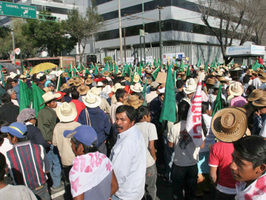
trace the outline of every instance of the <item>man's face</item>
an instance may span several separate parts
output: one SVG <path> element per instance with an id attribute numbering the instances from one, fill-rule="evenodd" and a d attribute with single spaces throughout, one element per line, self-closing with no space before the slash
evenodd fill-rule
<path id="1" fill-rule="evenodd" d="M 236 181 L 247 182 L 251 182 L 257 179 L 261 174 L 262 173 L 258 173 L 260 166 L 259 166 L 254 169 L 253 166 L 252 162 L 245 160 L 242 158 L 240 156 L 238 152 L 234 151 L 232 155 L 233 159 L 231 164 L 230 166 L 232 173 L 233 177 Z"/>
<path id="2" fill-rule="evenodd" d="M 13 81 L 12 80 L 11 85 L 13 88 L 19 83 Z"/>
<path id="3" fill-rule="evenodd" d="M 127 116 L 126 112 L 124 112 L 116 114 L 116 119 L 115 121 L 116 127 L 119 133 L 123 132 L 127 130 L 133 126 L 134 125 L 134 121 L 131 122 L 129 118 Z"/>
<path id="4" fill-rule="evenodd" d="M 17 98 L 16 92 L 13 92 L 10 96 L 12 100 L 14 99 L 18 99 Z"/>
<path id="5" fill-rule="evenodd" d="M 10 143 L 14 145 L 15 144 L 17 143 L 17 138 L 15 137 L 11 138 L 10 134 L 8 132 L 7 134 L 7 138 L 9 139 Z"/>
<path id="6" fill-rule="evenodd" d="M 52 108 L 56 108 L 57 106 L 57 102 L 54 100 L 47 104 L 48 107 Z"/>
<path id="7" fill-rule="evenodd" d="M 266 107 L 263 107 L 259 109 L 261 115 L 262 114 L 266 114 Z"/>
<path id="8" fill-rule="evenodd" d="M 123 102 L 128 99 L 128 94 L 126 92 L 123 97 L 121 102 Z"/>

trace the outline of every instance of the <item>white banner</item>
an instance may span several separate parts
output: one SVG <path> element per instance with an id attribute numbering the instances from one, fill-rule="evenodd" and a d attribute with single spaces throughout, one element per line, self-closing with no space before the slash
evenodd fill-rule
<path id="1" fill-rule="evenodd" d="M 201 93 L 202 87 L 202 81 L 200 77 L 200 81 L 198 83 L 197 89 L 195 94 L 193 97 L 191 105 L 188 113 L 186 127 L 187 132 L 188 132 L 192 139 L 196 147 L 200 147 L 201 146 L 203 142 L 202 129 L 202 120 L 201 122 L 202 114 L 202 91 Z"/>

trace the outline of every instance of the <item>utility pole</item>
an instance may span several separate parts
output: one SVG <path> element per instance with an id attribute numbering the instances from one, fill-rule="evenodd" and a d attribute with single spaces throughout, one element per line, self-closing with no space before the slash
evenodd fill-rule
<path id="1" fill-rule="evenodd" d="M 15 66 L 15 50 L 14 52 L 15 48 L 15 42 L 14 31 L 15 30 L 11 29 L 11 32 L 13 44 L 13 52 L 12 53 L 14 56 L 13 61 Z"/>
<path id="2" fill-rule="evenodd" d="M 122 41 L 122 33 L 121 18 L 121 13 L 120 0 L 118 0 L 118 10 L 119 24 L 119 32 L 120 46 L 120 54 L 121 66 L 123 66 L 123 56 Z"/>
<path id="3" fill-rule="evenodd" d="M 160 62 L 162 65 L 162 43 L 161 30 L 162 26 L 161 17 L 161 9 L 163 9 L 163 7 L 157 6 L 157 9 L 159 9 L 159 42 L 160 52 L 159 50 L 160 54 Z"/>
<path id="4" fill-rule="evenodd" d="M 125 64 L 126 62 L 126 30 L 124 26 L 123 30 L 124 34 L 124 50 Z"/>
<path id="5" fill-rule="evenodd" d="M 144 0 L 142 0 L 142 11 L 143 25 L 143 30 L 144 34 L 143 39 L 144 39 L 143 44 L 143 51 L 144 61 L 144 65 L 146 65 L 146 59 L 145 44 L 145 28 L 144 13 Z"/>

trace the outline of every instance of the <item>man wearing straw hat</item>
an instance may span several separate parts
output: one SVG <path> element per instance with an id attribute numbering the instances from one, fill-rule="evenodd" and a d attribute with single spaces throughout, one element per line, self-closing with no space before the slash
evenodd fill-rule
<path id="1" fill-rule="evenodd" d="M 266 138 L 266 97 L 265 92 L 264 90 L 264 95 L 257 100 L 252 102 L 253 105 L 259 109 L 257 110 L 259 111 L 255 112 L 255 117 L 253 119 L 253 126 L 252 133 L 261 135 L 262 137 Z"/>
<path id="2" fill-rule="evenodd" d="M 233 144 L 232 142 L 236 141 L 243 137 L 247 130 L 247 117 L 245 112 L 240 108 L 225 108 L 218 111 L 213 117 L 211 124 L 211 128 L 213 133 L 220 142 L 214 144 L 211 148 L 209 157 L 210 175 L 211 181 L 216 185 L 216 191 L 215 200 L 231 200 L 235 199 L 236 192 L 235 185 L 235 180 L 234 180 L 229 166 L 232 161 L 232 154 L 234 150 Z M 219 169 L 219 177 L 217 177 L 217 172 Z"/>

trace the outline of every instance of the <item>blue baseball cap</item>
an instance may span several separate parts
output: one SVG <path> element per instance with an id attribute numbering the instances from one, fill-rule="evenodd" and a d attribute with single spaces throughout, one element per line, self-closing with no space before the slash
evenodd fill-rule
<path id="1" fill-rule="evenodd" d="M 97 135 L 96 131 L 91 127 L 86 125 L 82 125 L 80 126 L 79 126 L 73 130 L 65 130 L 63 134 L 65 138 L 73 138 L 73 137 L 80 142 L 88 146 L 91 146 L 96 140 L 97 142 Z"/>
<path id="2" fill-rule="evenodd" d="M 24 138 L 27 136 L 23 135 L 26 133 L 27 129 L 26 125 L 22 124 L 24 123 L 17 122 L 13 122 L 15 123 L 11 123 L 9 126 L 5 126 L 1 128 L 1 132 L 4 133 L 8 133 L 18 138 Z"/>

